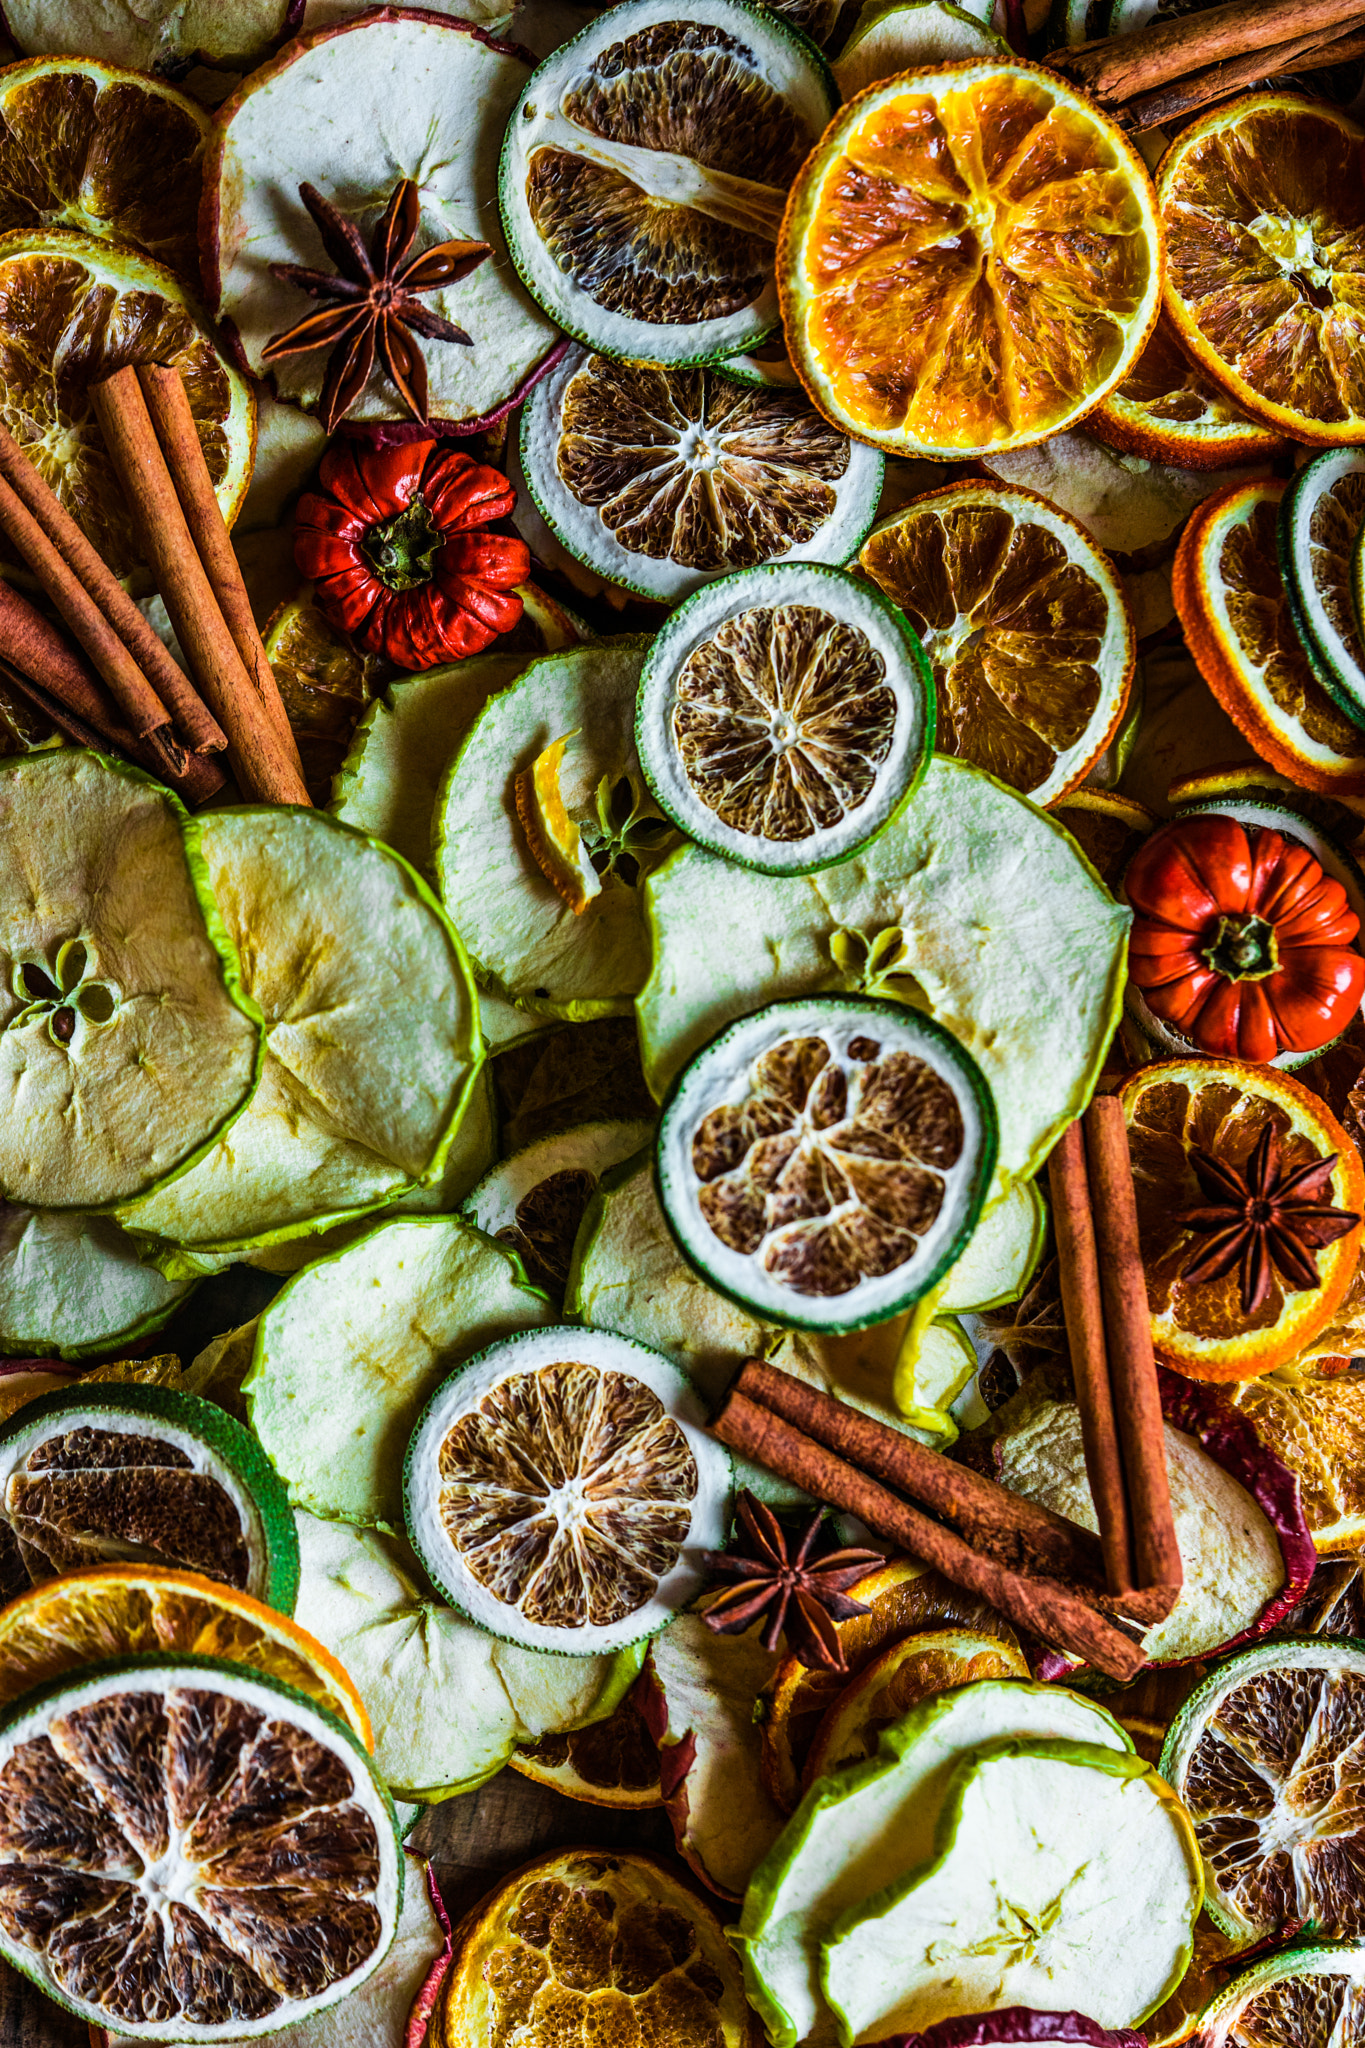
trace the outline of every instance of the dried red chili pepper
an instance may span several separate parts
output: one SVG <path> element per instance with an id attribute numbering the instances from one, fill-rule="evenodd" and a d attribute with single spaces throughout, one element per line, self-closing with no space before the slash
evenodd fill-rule
<path id="1" fill-rule="evenodd" d="M 519 622 L 523 606 L 513 590 L 529 576 L 530 553 L 521 539 L 485 530 L 511 511 L 515 494 L 504 476 L 462 452 L 426 439 L 380 448 L 349 438 L 334 443 L 322 460 L 319 490 L 301 497 L 295 518 L 294 553 L 299 571 L 315 583 L 318 605 L 329 622 L 349 633 L 358 645 L 412 671 L 475 654 Z"/>

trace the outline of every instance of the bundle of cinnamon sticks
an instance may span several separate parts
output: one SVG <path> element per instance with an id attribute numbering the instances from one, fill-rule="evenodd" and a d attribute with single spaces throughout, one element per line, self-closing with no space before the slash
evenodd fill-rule
<path id="1" fill-rule="evenodd" d="M 0 583 L 0 678 L 76 742 L 119 753 L 167 781 L 189 804 L 201 803 L 224 786 L 224 752 L 244 794 L 261 802 L 309 803 L 296 744 L 254 620 L 181 378 L 175 369 L 148 364 L 128 367 L 91 390 L 91 399 L 143 551 L 194 676 L 186 675 L 112 571 L 13 436 L 0 424 L 0 527 L 67 629 L 65 634 L 10 584 Z"/>

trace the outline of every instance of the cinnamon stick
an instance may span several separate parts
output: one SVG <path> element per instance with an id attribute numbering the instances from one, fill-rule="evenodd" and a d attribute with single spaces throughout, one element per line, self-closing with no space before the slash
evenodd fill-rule
<path id="1" fill-rule="evenodd" d="M 90 597 L 99 614 L 122 643 L 174 723 L 183 742 L 194 754 L 218 751 L 226 746 L 226 737 L 154 629 L 14 437 L 0 423 L 0 476 L 9 484 L 55 552 Z"/>
<path id="2" fill-rule="evenodd" d="M 302 781 L 303 771 L 295 738 L 252 609 L 239 564 L 206 463 L 189 399 L 179 370 L 158 364 L 140 364 L 136 368 L 138 382 L 196 549 L 220 609 L 265 715 L 273 721 L 286 751 Z"/>
<path id="3" fill-rule="evenodd" d="M 1132 1532 L 1134 1570 L 1140 1586 L 1154 1596 L 1166 1598 L 1166 1613 L 1174 1605 L 1184 1578 L 1170 1501 L 1163 1418 L 1155 1362 L 1126 1122 L 1121 1102 L 1114 1096 L 1096 1096 L 1084 1117 L 1085 1150 L 1099 1264 L 1111 1388 L 1120 1439 Z"/>
<path id="4" fill-rule="evenodd" d="M 970 1544 L 1010 1571 L 1048 1575 L 1098 1592 L 1105 1585 L 1101 1545 L 1089 1531 L 979 1474 L 923 1447 L 913 1439 L 757 1358 L 750 1358 L 733 1383 L 735 1391 L 788 1422 L 867 1473 L 906 1494 L 941 1517 Z"/>
<path id="5" fill-rule="evenodd" d="M 1132 33 L 1053 52 L 1048 64 L 1085 88 L 1106 108 L 1115 109 L 1142 94 L 1213 65 L 1319 34 L 1360 25 L 1361 0 L 1229 0 L 1229 4 L 1186 16 L 1152 22 Z"/>
<path id="6" fill-rule="evenodd" d="M 1070 1125 L 1050 1155 L 1048 1171 L 1063 1306 L 1088 1482 L 1098 1521 L 1107 1583 L 1111 1594 L 1130 1594 L 1136 1585 L 1129 1510 L 1107 1358 L 1100 1279 L 1083 1139 L 1079 1122 Z"/>
<path id="7" fill-rule="evenodd" d="M 1175 123 L 1209 105 L 1285 71 L 1312 69 L 1353 57 L 1365 50 L 1365 34 L 1339 36 L 1330 30 L 1297 37 L 1268 49 L 1260 49 L 1207 66 L 1126 101 L 1119 111 L 1123 126 L 1135 132 Z"/>
<path id="8" fill-rule="evenodd" d="M 815 1497 L 856 1515 L 872 1530 L 1003 1612 L 1011 1621 L 1054 1646 L 1080 1658 L 1121 1683 L 1129 1683 L 1146 1665 L 1143 1648 L 1070 1589 L 1049 1578 L 1029 1577 L 1009 1571 L 772 1412 L 732 1388 L 711 1424 L 712 1432 L 731 1449 L 762 1464 Z"/>
<path id="9" fill-rule="evenodd" d="M 254 684 L 244 666 L 200 560 L 152 424 L 135 370 L 129 366 L 91 389 L 90 396 L 116 473 L 132 508 L 145 555 L 201 692 L 226 734 L 234 770 L 246 795 L 261 801 L 307 806 L 310 801 L 301 774 L 290 758 L 274 722 L 265 715 Z"/>

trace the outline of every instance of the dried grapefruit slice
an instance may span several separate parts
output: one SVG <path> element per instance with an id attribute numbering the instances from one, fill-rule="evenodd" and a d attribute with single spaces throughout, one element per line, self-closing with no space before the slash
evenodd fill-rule
<path id="1" fill-rule="evenodd" d="M 840 571 L 811 564 L 782 564 L 743 571 L 697 592 L 673 613 L 648 650 L 640 678 L 635 735 L 641 766 L 661 809 L 693 839 L 732 860 L 769 874 L 801 874 L 850 858 L 911 798 L 934 745 L 934 692 L 922 649 L 895 604 Z"/>
<path id="2" fill-rule="evenodd" d="M 197 221 L 202 157 L 210 119 L 199 105 L 158 79 L 85 59 L 45 57 L 0 70 L 0 232 L 69 227 L 127 243 L 197 281 L 198 277 Z"/>
<path id="3" fill-rule="evenodd" d="M 1365 528 L 1365 451 L 1349 448 L 1324 452 L 1299 471 L 1286 490 L 1280 506 L 1280 563 L 1293 621 L 1315 677 L 1355 726 L 1365 725 L 1365 649 L 1351 591 L 1351 570 L 1357 544 Z"/>
<path id="4" fill-rule="evenodd" d="M 87 388 L 134 358 L 169 364 L 182 372 L 215 491 L 229 525 L 245 496 L 251 469 L 255 407 L 249 384 L 214 348 L 203 313 L 174 272 L 129 248 L 72 231 L 22 231 L 0 237 L 0 415 L 111 567 L 122 576 L 138 568 L 140 557 L 125 499 L 114 476 L 90 408 Z"/>
<path id="5" fill-rule="evenodd" d="M 1284 484 L 1270 479 L 1230 485 L 1205 501 L 1190 518 L 1176 551 L 1172 593 L 1188 644 L 1209 687 L 1248 742 L 1265 761 L 1300 785 L 1329 795 L 1356 796 L 1365 793 L 1365 739 L 1316 681 L 1297 634 L 1279 566 L 1276 526 Z"/>
<path id="6" fill-rule="evenodd" d="M 72 1570 L 9 1601 L 0 1612 L 0 1704 L 7 1705 L 31 1689 L 86 1664 L 124 1655 L 201 1655 L 258 1670 L 299 1691 L 348 1724 L 370 1751 L 374 1746 L 369 1717 L 355 1685 L 332 1653 L 294 1622 L 244 1592 L 197 1574 L 148 1564 L 120 1563 Z"/>
<path id="7" fill-rule="evenodd" d="M 1357 277 L 1365 254 L 1365 178 L 1360 159 L 1365 132 L 1339 108 L 1274 91 L 1241 96 L 1195 120 L 1185 128 L 1160 162 L 1156 183 L 1168 249 L 1163 296 L 1181 343 L 1240 408 L 1296 440 L 1340 443 L 1365 440 L 1365 316 L 1359 304 Z"/>
<path id="8" fill-rule="evenodd" d="M 671 602 L 717 576 L 772 560 L 843 562 L 852 554 L 873 520 L 883 480 L 883 458 L 828 424 L 800 390 L 777 388 L 707 369 L 620 362 L 575 348 L 534 390 L 521 416 L 520 455 L 523 478 L 537 509 L 568 553 L 623 589 Z"/>
<path id="9" fill-rule="evenodd" d="M 1162 235 L 1150 178 L 1134 148 L 1086 97 L 1038 66 L 988 59 L 910 72 L 866 90 L 840 112 L 797 177 L 783 225 L 777 264 L 790 358 L 820 410 L 846 430 L 896 452 L 959 458 L 1037 440 L 1073 424 L 1128 374 L 1157 318 Z"/>
<path id="10" fill-rule="evenodd" d="M 205 1657 L 131 1658 L 98 1664 L 21 1700 L 0 1726 L 0 1951 L 61 2004 L 90 2022 L 147 2040 L 233 2040 L 260 2035 L 332 2005 L 369 1976 L 391 1944 L 402 1900 L 402 1851 L 392 1805 L 356 1735 L 302 1694 L 263 1674 Z"/>
<path id="11" fill-rule="evenodd" d="M 1002 1631 L 1000 1636 L 964 1630 L 928 1630 L 892 1644 L 848 1685 L 825 1715 L 816 1734 L 803 1775 L 803 1790 L 827 1773 L 866 1761 L 876 1754 L 881 1734 L 926 1698 L 957 1686 L 990 1679 L 1029 1679 L 1029 1667 L 1011 1634 Z"/>
<path id="12" fill-rule="evenodd" d="M 937 691 L 939 752 L 963 756 L 1044 806 L 1083 780 L 1124 719 L 1134 674 L 1135 643 L 1131 616 L 1118 574 L 1079 523 L 1030 491 L 986 483 L 951 485 L 916 500 L 874 530 L 857 558 L 865 573 L 902 608 L 924 645 Z"/>
<path id="13" fill-rule="evenodd" d="M 635 1851 L 558 1850 L 525 1865 L 503 1881 L 472 1910 L 457 1932 L 455 1957 L 431 2019 L 430 2048 L 466 2048 L 473 2042 L 515 2041 L 533 2048 L 564 2040 L 649 2041 L 653 2048 L 756 2048 L 760 2032 L 745 1999 L 739 1963 L 705 1898 L 660 1861 Z"/>
<path id="14" fill-rule="evenodd" d="M 729 1521 L 729 1457 L 703 1430 L 704 1408 L 687 1378 L 663 1356 L 620 1336 L 573 1326 L 523 1332 L 479 1354 L 437 1388 L 414 1429 L 404 1469 L 405 1515 L 412 1542 L 432 1580 L 453 1605 L 493 1632 L 528 1647 L 594 1655 L 654 1634 L 701 1589 L 701 1551 L 720 1547 Z"/>
<path id="15" fill-rule="evenodd" d="M 1110 392 L 1087 421 L 1087 429 L 1110 446 L 1148 460 L 1194 469 L 1211 469 L 1269 461 L 1285 449 L 1285 437 L 1241 411 L 1217 382 L 1194 364 L 1179 343 L 1169 314 L 1164 309 L 1150 338 L 1130 373 Z"/>
<path id="16" fill-rule="evenodd" d="M 530 79 L 507 125 L 499 183 L 503 221 L 512 258 L 531 294 L 564 332 L 608 355 L 661 363 L 697 363 L 749 349 L 777 325 L 773 251 L 787 188 L 838 101 L 832 78 L 813 47 L 774 15 L 725 0 L 695 0 L 675 14 L 665 0 L 628 0 L 553 52 Z"/>
<path id="17" fill-rule="evenodd" d="M 1199 2039 L 1222 2043 L 1224 2048 L 1298 2048 L 1315 2039 L 1331 2043 L 1333 2048 L 1358 2048 L 1365 2039 L 1365 1946 L 1358 1944 L 1311 1948 L 1297 1947 L 1255 1963 L 1209 2000 L 1197 2017 Z"/>
<path id="18" fill-rule="evenodd" d="M 1365 1828 L 1354 1787 L 1360 1754 L 1365 1747 L 1365 1647 L 1357 1642 L 1310 1638 L 1259 1645 L 1224 1662 L 1189 1699 L 1170 1730 L 1159 1768 L 1190 1812 L 1204 1865 L 1208 1912 L 1217 1925 L 1246 1944 L 1294 1931 L 1305 1921 L 1330 1938 L 1358 1940 L 1365 1934 L 1365 1909 L 1358 1878 Z"/>
<path id="19" fill-rule="evenodd" d="M 995 1164 L 997 1137 L 994 1102 L 977 1064 L 949 1031 L 913 1009 L 891 1002 L 823 996 L 771 1004 L 727 1027 L 685 1067 L 663 1107 L 657 1167 L 661 1207 L 685 1257 L 718 1291 L 778 1323 L 819 1331 L 849 1331 L 895 1316 L 925 1294 L 960 1255 L 977 1221 Z"/>
<path id="20" fill-rule="evenodd" d="M 1181 1277 L 1200 1240 L 1179 1218 L 1206 1201 L 1188 1159 L 1191 1146 L 1212 1152 L 1242 1169 L 1267 1127 L 1278 1132 L 1285 1171 L 1335 1154 L 1325 1202 L 1358 1215 L 1365 1210 L 1365 1169 L 1351 1139 L 1321 1099 L 1283 1073 L 1233 1060 L 1185 1059 L 1140 1068 L 1122 1091 L 1137 1191 L 1138 1215 L 1155 1347 L 1162 1361 L 1195 1379 L 1235 1380 L 1266 1373 L 1296 1357 L 1328 1323 L 1347 1291 L 1360 1253 L 1360 1225 L 1312 1254 L 1320 1280 L 1316 1288 L 1296 1288 L 1276 1266 L 1263 1304 L 1250 1313 L 1243 1309 L 1238 1272 L 1195 1283 Z"/>

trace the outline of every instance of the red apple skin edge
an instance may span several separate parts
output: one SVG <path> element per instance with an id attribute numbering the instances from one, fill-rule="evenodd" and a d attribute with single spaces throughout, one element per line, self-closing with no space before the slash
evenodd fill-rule
<path id="1" fill-rule="evenodd" d="M 951 2018 L 939 2022 L 922 2033 L 897 2035 L 877 2044 L 875 2048 L 1011 2048 L 1011 2044 L 1061 2043 L 1076 2044 L 1076 2048 L 1147 2048 L 1146 2036 L 1128 2029 L 1109 2030 L 1077 2012 L 1059 2013 L 1015 2007 L 990 2013 Z"/>

